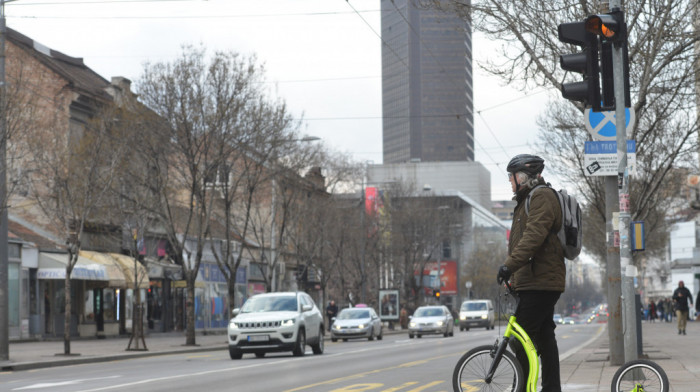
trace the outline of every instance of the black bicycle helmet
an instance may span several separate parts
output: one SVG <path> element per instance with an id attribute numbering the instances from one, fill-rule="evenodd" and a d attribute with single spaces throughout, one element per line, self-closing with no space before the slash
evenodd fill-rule
<path id="1" fill-rule="evenodd" d="M 538 156 L 534 155 L 526 154 L 521 154 L 512 158 L 507 167 L 507 171 L 514 174 L 518 172 L 526 172 L 529 176 L 534 177 L 541 173 L 544 168 L 544 160 Z"/>

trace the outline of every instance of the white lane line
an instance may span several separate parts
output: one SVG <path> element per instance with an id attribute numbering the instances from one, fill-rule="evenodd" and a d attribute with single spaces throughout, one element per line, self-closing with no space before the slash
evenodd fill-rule
<path id="1" fill-rule="evenodd" d="M 87 381 L 99 380 L 103 380 L 107 379 L 118 378 L 122 376 L 110 376 L 106 377 L 96 378 L 80 379 L 57 382 L 38 383 L 17 388 L 11 390 L 21 390 L 38 389 L 51 388 L 61 386 L 71 385 L 75 385 L 83 383 Z"/>

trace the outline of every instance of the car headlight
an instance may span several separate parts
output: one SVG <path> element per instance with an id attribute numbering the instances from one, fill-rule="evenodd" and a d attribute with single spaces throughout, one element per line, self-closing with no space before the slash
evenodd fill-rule
<path id="1" fill-rule="evenodd" d="M 444 321 L 437 321 L 437 326 L 442 326 L 444 323 Z"/>
<path id="2" fill-rule="evenodd" d="M 289 319 L 281 322 L 281 326 L 285 327 L 288 326 L 293 326 L 295 323 L 295 319 Z"/>
<path id="3" fill-rule="evenodd" d="M 357 328 L 361 329 L 365 328 L 365 324 L 359 324 Z"/>
<path id="4" fill-rule="evenodd" d="M 232 321 L 230 321 L 229 326 L 229 328 L 234 329 L 238 329 L 238 326 L 236 322 Z"/>
<path id="5" fill-rule="evenodd" d="M 488 317 L 488 315 L 483 315 L 482 314 L 481 319 L 487 319 Z"/>
<path id="6" fill-rule="evenodd" d="M 334 329 L 339 330 L 341 329 L 340 325 L 335 325 L 334 323 L 333 328 Z"/>
<path id="7" fill-rule="evenodd" d="M 410 322 L 409 325 L 411 327 L 415 327 L 416 325 L 416 323 L 414 322 Z"/>
<path id="8" fill-rule="evenodd" d="M 460 315 L 460 320 L 466 320 L 466 315 Z"/>

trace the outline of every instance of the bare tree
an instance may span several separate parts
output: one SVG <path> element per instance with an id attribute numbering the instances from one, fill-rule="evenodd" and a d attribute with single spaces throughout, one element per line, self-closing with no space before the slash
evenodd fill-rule
<path id="1" fill-rule="evenodd" d="M 66 266 L 65 284 L 64 354 L 70 354 L 71 309 L 71 274 L 77 262 L 81 246 L 80 239 L 87 223 L 105 223 L 109 221 L 107 213 L 110 209 L 107 196 L 114 178 L 115 169 L 119 162 L 125 147 L 110 116 L 97 116 L 84 127 L 75 127 L 66 132 L 60 127 L 37 130 L 27 142 L 27 146 L 33 151 L 31 163 L 31 197 L 37 204 L 54 229 L 66 240 L 68 259 Z"/>
<path id="2" fill-rule="evenodd" d="M 232 77 L 244 67 L 238 54 L 218 52 L 208 59 L 204 48 L 185 47 L 181 56 L 170 63 L 145 64 L 142 77 L 137 84 L 142 102 L 159 116 L 162 121 L 153 123 L 152 130 L 162 135 L 158 140 L 168 140 L 160 147 L 159 156 L 167 156 L 167 160 L 155 162 L 160 185 L 158 189 L 159 206 L 158 217 L 174 250 L 173 258 L 181 266 L 187 286 L 186 312 L 186 345 L 195 345 L 194 286 L 206 245 L 209 240 L 217 193 L 210 185 L 211 171 L 220 168 L 223 163 L 219 149 L 222 136 L 232 131 L 236 117 L 233 101 L 239 91 L 238 79 Z"/>
<path id="3" fill-rule="evenodd" d="M 700 39 L 698 32 L 686 27 L 693 25 L 698 5 L 695 1 L 662 0 L 642 1 L 624 1 L 624 10 L 629 32 L 629 55 L 632 104 L 636 112 L 637 122 L 627 136 L 637 142 L 637 169 L 631 181 L 632 220 L 650 219 L 658 211 L 668 210 L 668 198 L 664 199 L 665 194 L 677 194 L 681 185 L 670 175 L 676 167 L 692 167 L 696 165 L 698 127 L 694 94 L 694 46 Z M 474 29 L 499 44 L 493 57 L 479 66 L 485 71 L 498 77 L 505 83 L 528 89 L 538 88 L 559 89 L 564 81 L 577 80 L 577 75 L 566 75 L 557 62 L 560 55 L 581 50 L 559 42 L 554 28 L 557 24 L 583 20 L 587 15 L 606 12 L 607 2 L 583 2 L 572 0 L 548 2 L 509 0 L 504 1 L 486 0 L 465 2 L 430 0 L 421 2 L 420 6 L 438 7 L 448 12 L 455 12 L 472 22 Z M 581 114 L 584 108 L 581 104 L 557 100 L 549 104 L 539 121 L 542 142 L 541 149 L 548 159 L 548 165 L 575 188 L 595 217 L 589 225 L 600 225 L 605 221 L 602 177 L 584 177 L 583 145 L 590 137 L 585 130 Z M 649 236 L 662 236 L 669 228 L 659 220 L 647 232 Z M 601 242 L 594 243 L 592 238 L 584 237 L 586 249 L 599 248 L 595 253 L 601 262 Z"/>

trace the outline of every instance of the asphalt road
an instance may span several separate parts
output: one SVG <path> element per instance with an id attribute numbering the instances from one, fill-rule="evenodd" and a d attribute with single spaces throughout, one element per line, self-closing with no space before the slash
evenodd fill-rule
<path id="1" fill-rule="evenodd" d="M 493 332 L 480 329 L 461 332 L 457 329 L 454 337 L 430 336 L 411 339 L 405 334 L 386 335 L 382 341 L 352 340 L 347 342 L 327 343 L 324 355 L 314 355 L 308 347 L 306 357 L 298 358 L 286 353 L 270 354 L 260 360 L 251 354 L 245 354 L 242 360 L 231 360 L 226 350 L 209 352 L 161 356 L 11 373 L 0 376 L 0 391 L 50 391 L 54 392 L 121 391 L 167 392 L 190 391 L 210 392 L 221 391 L 268 392 L 272 391 L 303 392 L 329 391 L 338 392 L 376 391 L 429 392 L 450 391 L 452 371 L 457 359 L 471 347 L 493 343 L 500 332 L 497 327 Z M 579 347 L 590 339 L 597 329 L 598 325 L 566 325 L 557 328 L 560 353 L 565 354 Z"/>

